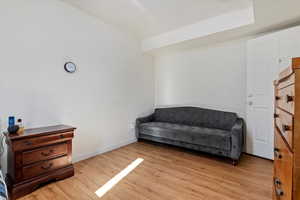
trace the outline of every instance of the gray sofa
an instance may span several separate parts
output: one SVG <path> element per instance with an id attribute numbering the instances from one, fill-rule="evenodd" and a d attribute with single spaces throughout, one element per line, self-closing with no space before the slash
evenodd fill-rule
<path id="1" fill-rule="evenodd" d="M 152 141 L 169 144 L 199 151 L 205 152 L 230 158 L 232 159 L 234 166 L 240 158 L 244 143 L 244 121 L 234 113 L 218 111 L 194 107 L 175 107 L 173 108 L 162 108 L 156 109 L 154 113 L 146 117 L 136 119 L 136 134 L 138 139 L 150 140 Z"/>

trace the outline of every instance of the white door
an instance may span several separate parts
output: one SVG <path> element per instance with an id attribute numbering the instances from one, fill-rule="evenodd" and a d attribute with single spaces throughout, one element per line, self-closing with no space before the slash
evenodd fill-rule
<path id="1" fill-rule="evenodd" d="M 274 137 L 273 115 L 274 111 L 274 93 L 273 82 L 276 78 L 279 71 L 278 57 L 279 49 L 279 44 L 278 35 L 273 34 L 248 41 L 247 48 L 247 120 L 246 118 L 247 125 L 246 148 L 246 152 L 264 158 L 273 159 Z"/>

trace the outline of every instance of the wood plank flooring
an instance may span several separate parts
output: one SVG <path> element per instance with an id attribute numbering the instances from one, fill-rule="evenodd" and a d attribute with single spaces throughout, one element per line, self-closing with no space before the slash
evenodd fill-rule
<path id="1" fill-rule="evenodd" d="M 248 155 L 243 156 L 238 166 L 232 166 L 229 160 L 164 145 L 159 145 L 142 142 L 140 142 L 76 163 L 75 166 L 75 176 L 68 179 L 47 185 L 22 198 L 22 200 L 91 200 L 186 200 L 271 200 L 272 196 L 272 174 L 273 162 Z M 103 196 L 100 198 L 94 193 L 103 185 L 138 158 L 141 158 L 145 160 L 129 174 Z"/>

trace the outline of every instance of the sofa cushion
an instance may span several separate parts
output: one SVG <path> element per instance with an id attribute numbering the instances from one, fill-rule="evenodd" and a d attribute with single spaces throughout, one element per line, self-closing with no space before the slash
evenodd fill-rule
<path id="1" fill-rule="evenodd" d="M 237 115 L 235 113 L 212 110 L 194 107 L 175 107 L 173 108 L 160 108 L 155 110 L 154 117 L 154 121 L 159 122 L 163 122 L 181 124 L 195 126 L 210 128 L 220 129 L 225 130 L 231 130 L 232 126 L 233 126 L 237 119 Z"/>
<path id="2" fill-rule="evenodd" d="M 140 125 L 140 132 L 141 134 L 170 139 L 184 142 L 192 144 L 202 145 L 203 146 L 212 147 L 224 150 L 230 150 L 231 146 L 231 139 L 230 132 L 218 129 L 205 128 L 178 124 L 169 123 L 155 122 L 150 122 L 148 123 L 144 123 Z"/>

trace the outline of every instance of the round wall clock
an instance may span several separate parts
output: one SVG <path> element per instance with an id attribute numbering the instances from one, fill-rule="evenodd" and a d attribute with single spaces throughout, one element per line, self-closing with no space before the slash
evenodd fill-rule
<path id="1" fill-rule="evenodd" d="M 76 65 L 72 62 L 67 62 L 66 64 L 65 62 L 64 68 L 66 72 L 73 73 L 76 71 Z"/>

